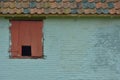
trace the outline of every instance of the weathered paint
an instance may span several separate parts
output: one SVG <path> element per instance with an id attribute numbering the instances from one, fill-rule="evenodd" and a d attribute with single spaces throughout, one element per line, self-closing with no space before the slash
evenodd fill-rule
<path id="1" fill-rule="evenodd" d="M 44 21 L 44 31 L 43 29 L 44 35 L 44 51 L 45 59 L 9 59 L 9 55 L 8 51 L 9 47 L 9 26 L 10 24 L 8 20 L 4 19 L 0 19 L 0 80 L 120 80 L 120 53 L 119 55 L 120 49 L 120 19 L 104 18 L 91 19 L 91 18 L 72 19 L 68 19 L 60 18 L 61 19 L 55 18 L 49 18 Z"/>

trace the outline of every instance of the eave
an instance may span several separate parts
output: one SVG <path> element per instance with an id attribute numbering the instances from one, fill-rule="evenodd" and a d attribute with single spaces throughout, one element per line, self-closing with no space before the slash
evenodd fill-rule
<path id="1" fill-rule="evenodd" d="M 110 14 L 104 15 L 106 14 L 99 14 L 101 15 L 96 14 L 92 15 L 93 14 L 86 14 L 88 15 L 84 14 L 79 15 L 77 14 L 73 14 L 65 15 L 61 15 L 55 14 L 57 15 L 53 14 L 55 15 L 49 14 L 50 15 L 41 14 L 43 15 L 32 14 L 34 15 L 28 14 L 18 14 L 20 15 L 16 14 L 8 14 L 6 15 L 0 14 L 0 17 L 2 17 L 10 19 L 22 19 L 26 20 L 31 19 L 32 20 L 36 19 L 34 20 L 40 20 L 48 18 L 83 18 L 87 17 L 88 19 L 88 17 L 93 18 L 120 18 L 120 15 L 114 15 L 116 14 L 112 15 Z"/>

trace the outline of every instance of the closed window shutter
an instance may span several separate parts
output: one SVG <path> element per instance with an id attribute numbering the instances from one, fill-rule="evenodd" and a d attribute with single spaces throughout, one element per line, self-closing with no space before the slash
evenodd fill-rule
<path id="1" fill-rule="evenodd" d="M 30 28 L 31 23 L 27 21 L 20 21 L 19 34 L 19 42 L 20 50 L 19 50 L 22 55 L 22 47 L 25 46 L 31 46 L 31 41 Z"/>
<path id="2" fill-rule="evenodd" d="M 10 28 L 11 36 L 11 47 L 10 52 L 12 53 L 11 56 L 13 57 L 20 56 L 19 48 L 18 44 L 19 46 L 19 36 L 18 32 L 19 34 L 19 29 L 20 23 L 17 21 L 11 21 L 11 25 L 12 24 Z"/>
<path id="3" fill-rule="evenodd" d="M 23 45 L 30 45 L 31 43 L 31 37 L 30 32 L 31 22 L 27 21 L 21 21 L 19 30 L 19 34 L 20 44 Z"/>
<path id="4" fill-rule="evenodd" d="M 25 54 L 21 54 L 24 52 L 25 53 L 24 51 L 27 51 L 24 49 L 23 51 L 23 48 L 30 49 L 31 49 L 31 57 L 41 57 L 43 56 L 42 41 L 43 33 L 42 35 L 43 22 L 41 21 L 11 21 L 12 25 L 11 30 L 10 28 L 11 32 L 11 40 L 12 44 L 11 46 L 11 50 L 10 50 L 12 54 L 11 53 L 12 57 L 22 57 L 23 55 L 27 56 Z"/>
<path id="5" fill-rule="evenodd" d="M 42 52 L 43 54 L 42 47 L 42 26 L 43 28 L 42 22 L 37 21 L 35 22 L 31 22 L 31 30 L 30 28 L 31 32 L 31 40 L 32 52 L 32 56 L 36 57 L 37 56 L 42 57 L 43 56 Z"/>

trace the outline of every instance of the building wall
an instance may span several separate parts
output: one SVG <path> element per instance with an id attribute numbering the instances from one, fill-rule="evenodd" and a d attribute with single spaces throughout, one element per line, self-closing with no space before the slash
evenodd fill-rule
<path id="1" fill-rule="evenodd" d="M 0 80 L 120 80 L 120 50 L 120 19 L 110 18 L 58 18 L 49 18 L 45 20 L 44 21 L 44 30 L 43 28 L 44 36 L 44 52 L 45 58 L 43 59 L 9 59 L 9 55 L 8 51 L 9 51 L 10 40 L 9 36 L 10 36 L 9 32 L 9 28 L 10 24 L 8 19 L 0 18 Z"/>

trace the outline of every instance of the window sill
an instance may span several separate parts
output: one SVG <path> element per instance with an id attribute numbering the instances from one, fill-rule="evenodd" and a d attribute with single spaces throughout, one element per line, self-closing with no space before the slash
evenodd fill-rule
<path id="1" fill-rule="evenodd" d="M 45 59 L 45 56 L 11 56 L 8 58 L 13 59 Z"/>

